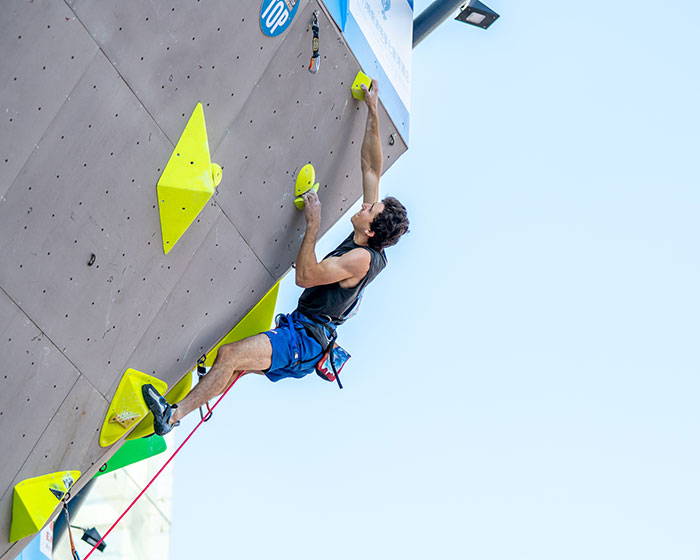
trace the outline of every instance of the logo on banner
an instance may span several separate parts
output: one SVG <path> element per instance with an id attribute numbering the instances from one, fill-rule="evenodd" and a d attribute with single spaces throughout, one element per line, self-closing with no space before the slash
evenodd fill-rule
<path id="1" fill-rule="evenodd" d="M 285 31 L 290 24 L 298 8 L 300 0 L 263 0 L 260 11 L 260 28 L 265 35 L 272 37 L 279 35 Z"/>
<path id="2" fill-rule="evenodd" d="M 39 547 L 41 553 L 48 559 L 53 557 L 53 536 L 54 522 L 52 521 L 40 532 L 40 536 Z"/>

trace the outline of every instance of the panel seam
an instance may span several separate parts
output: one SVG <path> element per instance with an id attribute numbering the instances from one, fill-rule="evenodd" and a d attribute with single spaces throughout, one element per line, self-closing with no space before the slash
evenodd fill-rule
<path id="1" fill-rule="evenodd" d="M 68 0 L 64 0 L 64 2 L 74 15 L 76 19 L 82 26 L 98 48 L 98 53 L 101 53 L 108 62 L 131 93 L 141 106 L 174 149 L 175 143 L 163 129 L 153 115 L 145 105 L 141 99 L 136 93 L 129 83 L 109 57 L 95 37 L 87 26 L 72 7 L 68 4 Z"/>
<path id="2" fill-rule="evenodd" d="M 8 187 L 4 194 L 0 196 L 0 204 L 6 199 L 7 195 L 14 186 L 27 166 L 29 162 L 41 143 L 46 137 L 47 133 L 62 111 L 65 105 L 80 84 L 87 73 L 90 67 L 96 58 L 98 53 L 96 52 L 89 61 L 71 89 L 66 95 L 65 99 L 60 105 L 54 115 L 48 123 L 44 131 L 39 138 L 15 176 L 8 183 Z"/>
<path id="3" fill-rule="evenodd" d="M 109 400 L 99 391 L 89 379 L 77 366 L 55 343 L 24 310 L 7 292 L 1 285 L 0 292 L 6 296 L 12 303 L 51 344 L 58 352 L 79 374 L 71 385 L 66 394 L 58 406 L 55 413 L 49 420 L 22 463 L 11 479 L 14 480 L 25 465 L 43 437 L 62 407 L 73 391 L 78 383 L 81 379 L 88 383 L 93 390 L 97 393 L 109 404 Z M 9 490 L 9 486 L 0 497 L 0 501 L 4 499 Z"/>

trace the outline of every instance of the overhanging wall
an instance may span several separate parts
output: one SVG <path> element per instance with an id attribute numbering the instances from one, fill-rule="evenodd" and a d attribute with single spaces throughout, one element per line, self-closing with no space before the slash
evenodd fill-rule
<path id="1" fill-rule="evenodd" d="M 318 2 L 303 0 L 289 29 L 277 38 L 264 37 L 258 26 L 260 1 L 182 0 L 144 4 L 135 0 L 88 1 L 7 0 L 0 15 L 0 233 L 0 351 L 4 357 L 0 379 L 0 425 L 2 460 L 0 467 L 0 558 L 12 558 L 24 543 L 8 544 L 12 489 L 19 480 L 65 469 L 81 469 L 84 484 L 117 447 L 101 449 L 97 442 L 101 422 L 119 379 L 127 366 L 154 374 L 172 384 L 188 371 L 201 352 L 212 347 L 290 267 L 304 231 L 303 216 L 292 206 L 294 173 L 306 162 L 313 161 L 320 181 L 324 231 L 340 218 L 361 194 L 359 158 L 366 109 L 349 95 L 349 86 L 359 67 L 336 27 Z M 213 160 L 224 167 L 224 178 L 211 202 L 167 257 L 162 251 L 155 185 L 192 109 L 199 100 L 204 106 Z M 407 148 L 383 109 L 381 118 L 387 169 Z M 314 9 L 320 12 L 322 66 L 317 75 L 306 69 L 311 50 L 310 23 Z"/>

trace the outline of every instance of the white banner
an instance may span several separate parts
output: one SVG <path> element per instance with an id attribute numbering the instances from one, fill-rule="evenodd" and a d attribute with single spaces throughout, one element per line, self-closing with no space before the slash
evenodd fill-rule
<path id="1" fill-rule="evenodd" d="M 410 90 L 412 45 L 413 11 L 407 0 L 349 0 L 349 11 L 357 23 L 378 61 L 386 73 L 393 86 L 406 108 L 410 111 Z"/>

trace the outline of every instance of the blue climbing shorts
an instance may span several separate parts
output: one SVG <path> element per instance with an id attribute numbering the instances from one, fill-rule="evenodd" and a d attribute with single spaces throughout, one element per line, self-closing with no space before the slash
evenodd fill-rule
<path id="1" fill-rule="evenodd" d="M 263 332 L 269 339 L 272 346 L 272 355 L 271 366 L 263 372 L 271 381 L 275 382 L 285 378 L 301 378 L 314 371 L 315 365 L 320 359 L 322 355 L 322 346 L 308 334 L 306 330 L 299 320 L 310 320 L 296 310 L 292 314 L 278 316 L 276 328 Z"/>

